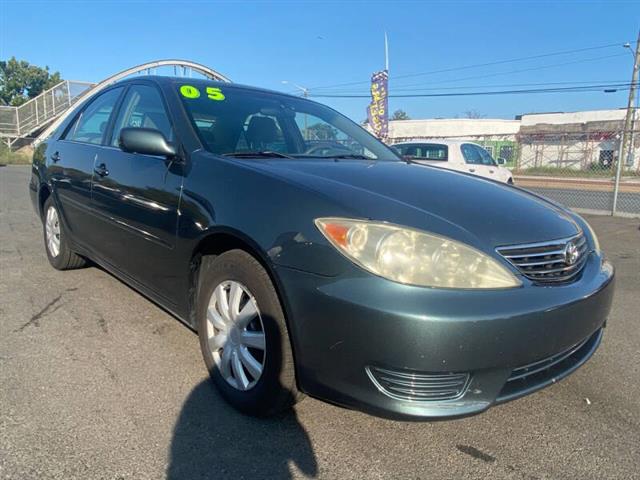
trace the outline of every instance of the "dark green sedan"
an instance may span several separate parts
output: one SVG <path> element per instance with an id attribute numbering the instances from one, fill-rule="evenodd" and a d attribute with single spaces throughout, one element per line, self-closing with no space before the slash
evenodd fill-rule
<path id="1" fill-rule="evenodd" d="M 612 301 L 614 272 L 589 225 L 580 216 L 526 191 L 462 173 L 408 163 L 353 122 L 328 107 L 300 98 L 238 85 L 183 78 L 139 77 L 116 83 L 85 100 L 35 152 L 30 189 L 33 203 L 43 222 L 44 242 L 50 263 L 59 270 L 81 267 L 89 260 L 113 273 L 197 331 L 205 363 L 221 395 L 242 412 L 266 416 L 287 409 L 305 394 L 333 403 L 388 417 L 420 419 L 469 415 L 548 386 L 585 364 L 599 346 Z"/>

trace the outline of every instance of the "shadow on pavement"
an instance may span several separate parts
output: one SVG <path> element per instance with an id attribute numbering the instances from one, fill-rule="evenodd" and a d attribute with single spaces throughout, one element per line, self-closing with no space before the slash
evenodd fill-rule
<path id="1" fill-rule="evenodd" d="M 317 462 L 307 433 L 298 420 L 294 411 L 272 418 L 262 419 L 249 417 L 237 412 L 220 397 L 212 383 L 207 379 L 194 388 L 184 404 L 174 430 L 171 446 L 167 478 L 172 480 L 240 478 L 292 478 L 289 465 L 294 463 L 302 473 L 314 478 L 318 472 Z"/>

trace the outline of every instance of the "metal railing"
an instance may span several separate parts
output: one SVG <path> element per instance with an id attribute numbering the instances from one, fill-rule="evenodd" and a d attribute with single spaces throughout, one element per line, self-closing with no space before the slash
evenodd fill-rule
<path id="1" fill-rule="evenodd" d="M 15 139 L 27 137 L 36 131 L 42 128 L 75 103 L 85 91 L 91 88 L 94 84 L 89 82 L 65 80 L 23 104 L 19 106 L 0 106 L 0 137 L 8 138 L 10 143 Z"/>

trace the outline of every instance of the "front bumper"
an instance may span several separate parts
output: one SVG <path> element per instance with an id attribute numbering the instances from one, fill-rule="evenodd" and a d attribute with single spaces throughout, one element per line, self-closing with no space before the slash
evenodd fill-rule
<path id="1" fill-rule="evenodd" d="M 277 266 L 277 273 L 284 292 L 294 349 L 299 386 L 305 393 L 328 401 L 389 418 L 422 419 L 463 416 L 481 412 L 493 404 L 513 399 L 540 389 L 569 374 L 589 359 L 599 345 L 603 326 L 610 310 L 614 287 L 614 268 L 599 255 L 591 253 L 578 279 L 566 285 L 538 286 L 527 284 L 518 289 L 483 291 L 431 289 L 402 285 L 369 275 L 355 267 L 349 274 L 338 277 L 325 277 Z M 460 395 L 443 400 L 404 398 L 386 392 L 370 373 L 376 368 L 393 371 L 400 375 L 417 375 L 422 385 L 443 381 L 441 376 L 448 374 L 468 374 L 468 378 Z M 512 379 L 528 369 L 538 371 Z"/>

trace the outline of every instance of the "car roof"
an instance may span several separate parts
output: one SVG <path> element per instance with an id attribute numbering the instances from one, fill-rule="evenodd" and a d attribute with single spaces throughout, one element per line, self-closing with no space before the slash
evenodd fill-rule
<path id="1" fill-rule="evenodd" d="M 412 145 L 429 144 L 440 144 L 448 146 L 458 146 L 464 144 L 471 144 L 481 146 L 477 143 L 472 141 L 456 139 L 444 139 L 432 138 L 434 139 L 429 139 L 408 141 L 400 142 L 393 144 L 393 146 Z"/>
<path id="2" fill-rule="evenodd" d="M 122 85 L 137 82 L 141 80 L 147 80 L 160 85 L 176 85 L 187 84 L 195 86 L 216 86 L 251 91 L 279 95 L 299 99 L 302 97 L 293 95 L 282 92 L 257 87 L 234 83 L 200 78 L 181 77 L 150 75 L 139 75 L 141 76 L 130 77 L 119 81 L 115 84 Z"/>

